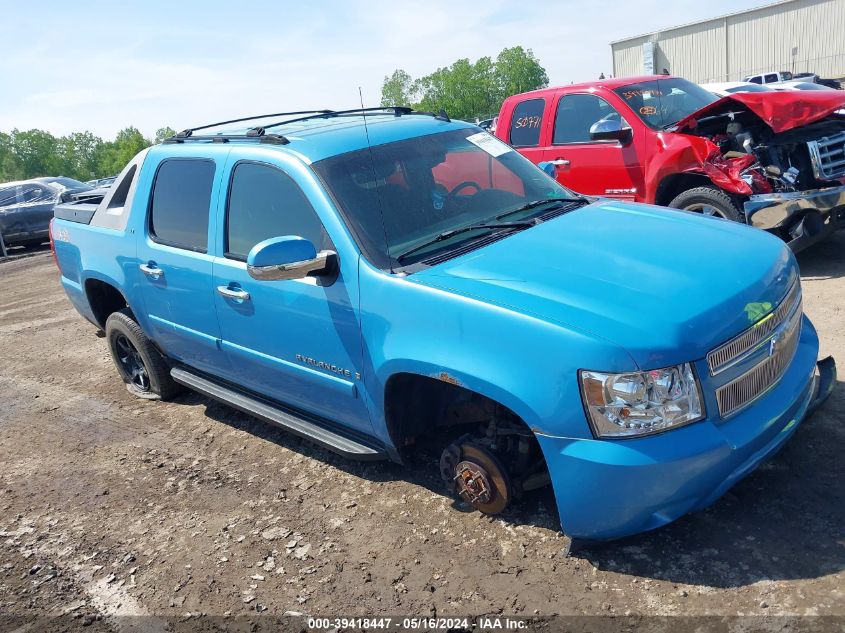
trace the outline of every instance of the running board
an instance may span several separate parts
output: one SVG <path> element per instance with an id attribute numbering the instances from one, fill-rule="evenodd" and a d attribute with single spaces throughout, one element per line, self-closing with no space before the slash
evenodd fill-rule
<path id="1" fill-rule="evenodd" d="M 388 457 L 384 451 L 327 428 L 313 420 L 281 408 L 181 367 L 175 367 L 170 371 L 174 381 L 206 396 L 228 405 L 238 410 L 297 435 L 350 459 L 363 460 L 380 460 Z"/>

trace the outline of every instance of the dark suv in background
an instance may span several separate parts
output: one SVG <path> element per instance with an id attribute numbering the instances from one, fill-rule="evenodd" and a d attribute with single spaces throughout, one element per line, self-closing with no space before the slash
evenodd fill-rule
<path id="1" fill-rule="evenodd" d="M 71 199 L 75 196 L 92 189 L 89 185 L 66 177 L 44 177 L 34 179 L 0 184 L 0 232 L 6 245 L 37 243 L 47 240 L 49 236 L 49 223 L 53 216 L 53 208 L 58 202 Z"/>

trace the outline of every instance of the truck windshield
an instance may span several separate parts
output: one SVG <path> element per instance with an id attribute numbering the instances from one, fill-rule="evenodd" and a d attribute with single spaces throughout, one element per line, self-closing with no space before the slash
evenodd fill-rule
<path id="1" fill-rule="evenodd" d="M 729 93 L 750 92 L 774 92 L 774 89 L 770 88 L 771 87 L 750 83 L 732 87 L 725 88 L 725 92 Z"/>
<path id="2" fill-rule="evenodd" d="M 550 208 L 581 200 L 500 140 L 474 127 L 387 143 L 317 161 L 313 166 L 332 195 L 365 256 L 375 265 L 385 270 L 408 266 L 455 249 L 495 231 L 514 231 L 531 225 L 528 221 L 548 213 Z M 507 215 L 507 223 L 497 220 Z"/>
<path id="3" fill-rule="evenodd" d="M 627 85 L 614 90 L 643 122 L 653 129 L 663 129 L 670 126 L 707 105 L 717 100 L 717 96 L 696 84 L 680 78 L 668 78 L 651 80 Z"/>

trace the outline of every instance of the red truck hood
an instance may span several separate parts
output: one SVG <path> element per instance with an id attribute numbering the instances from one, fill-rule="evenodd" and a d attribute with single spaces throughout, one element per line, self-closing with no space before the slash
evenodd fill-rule
<path id="1" fill-rule="evenodd" d="M 755 114 L 777 133 L 805 125 L 823 119 L 838 110 L 845 108 L 845 91 L 832 91 L 793 91 L 734 93 L 721 98 L 678 121 L 671 129 L 678 132 L 692 131 L 696 126 L 698 119 L 726 112 L 739 106 L 743 106 Z"/>

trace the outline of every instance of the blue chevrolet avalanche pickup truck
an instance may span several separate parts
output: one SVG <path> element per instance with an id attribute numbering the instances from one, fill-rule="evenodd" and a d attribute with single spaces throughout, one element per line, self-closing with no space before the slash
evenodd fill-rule
<path id="1" fill-rule="evenodd" d="M 804 311 L 796 259 L 778 238 L 736 223 L 646 205 L 582 198 L 565 189 L 509 146 L 471 124 L 402 108 L 288 113 L 259 126 L 237 121 L 187 130 L 136 156 L 101 200 L 58 205 L 50 232 L 64 290 L 78 311 L 104 333 L 117 370 L 132 394 L 166 400 L 185 386 L 352 458 L 403 460 L 423 440 L 443 446 L 438 469 L 454 493 L 482 512 L 498 513 L 526 491 L 552 483 L 563 530 L 576 539 L 606 540 L 652 529 L 708 505 L 779 449 L 830 392 L 836 379 L 833 359 L 817 362 L 818 338 Z"/>

